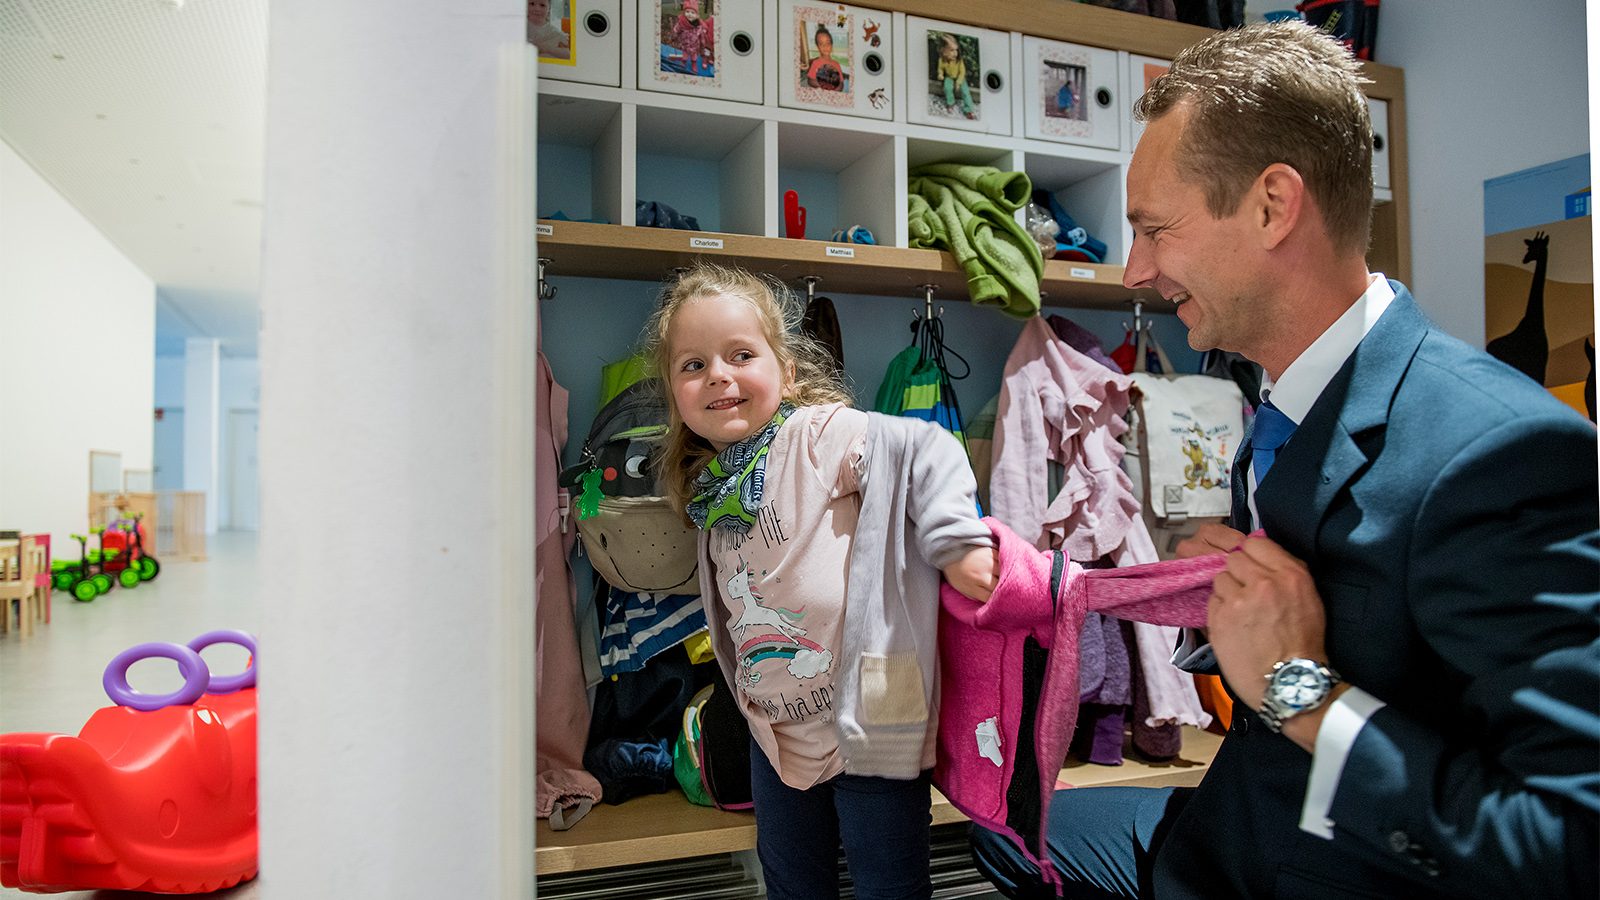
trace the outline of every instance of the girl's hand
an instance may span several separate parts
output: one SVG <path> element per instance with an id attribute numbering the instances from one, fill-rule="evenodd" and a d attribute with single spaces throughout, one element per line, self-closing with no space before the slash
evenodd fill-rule
<path id="1" fill-rule="evenodd" d="M 981 603 L 989 600 L 998 582 L 999 564 L 997 548 L 984 546 L 973 546 L 961 558 L 942 569 L 943 575 L 950 585 L 967 597 Z"/>

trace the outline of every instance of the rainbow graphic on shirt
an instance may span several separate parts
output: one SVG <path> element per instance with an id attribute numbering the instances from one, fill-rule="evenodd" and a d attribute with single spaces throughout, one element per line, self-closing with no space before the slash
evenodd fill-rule
<path id="1" fill-rule="evenodd" d="M 796 678 L 809 678 L 828 673 L 831 668 L 833 654 L 821 645 L 803 637 L 790 637 L 775 633 L 766 633 L 746 641 L 740 645 L 737 655 L 741 668 L 752 676 L 752 684 L 760 678 L 753 671 L 757 664 L 774 659 L 783 660 L 788 671 Z"/>

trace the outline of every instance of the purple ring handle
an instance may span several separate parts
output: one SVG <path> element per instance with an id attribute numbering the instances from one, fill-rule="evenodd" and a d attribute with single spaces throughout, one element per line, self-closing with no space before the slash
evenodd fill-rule
<path id="1" fill-rule="evenodd" d="M 205 648 L 217 643 L 230 643 L 245 647 L 250 652 L 250 659 L 244 672 L 228 676 L 219 676 L 213 673 L 210 677 L 207 693 L 218 694 L 225 694 L 256 686 L 256 666 L 257 648 L 254 636 L 240 630 L 222 629 L 205 633 L 188 642 L 187 647 L 197 653 Z"/>
<path id="2" fill-rule="evenodd" d="M 134 646 L 118 654 L 107 667 L 103 676 L 103 687 L 112 701 L 119 705 L 143 711 L 155 711 L 170 705 L 190 705 L 201 697 L 211 679 L 208 667 L 196 651 L 185 646 L 162 642 L 152 642 Z M 127 672 L 134 662 L 152 658 L 166 658 L 174 660 L 185 680 L 183 688 L 171 694 L 153 695 L 135 691 L 127 682 Z"/>

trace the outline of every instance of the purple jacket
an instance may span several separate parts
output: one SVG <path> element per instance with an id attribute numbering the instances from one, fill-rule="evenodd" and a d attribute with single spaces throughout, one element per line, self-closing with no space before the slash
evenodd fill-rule
<path id="1" fill-rule="evenodd" d="M 1079 701 L 1077 640 L 1087 609 L 1151 624 L 1203 627 L 1213 578 L 1225 565 L 1225 556 L 1214 555 L 1109 569 L 1084 569 L 1060 551 L 1039 551 L 995 518 L 985 518 L 1000 547 L 1000 580 L 986 604 L 975 603 L 946 584 L 942 585 L 939 648 L 941 672 L 941 709 L 934 783 L 955 806 L 976 823 L 1015 839 L 1049 882 L 1059 884 L 1043 845 L 1055 783 L 1075 727 Z M 1012 785 L 1032 787 L 1007 797 Z"/>

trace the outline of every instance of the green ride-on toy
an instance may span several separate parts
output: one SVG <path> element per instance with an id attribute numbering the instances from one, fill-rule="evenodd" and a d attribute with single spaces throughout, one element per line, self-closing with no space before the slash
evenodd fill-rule
<path id="1" fill-rule="evenodd" d="M 117 550 L 101 551 L 88 551 L 87 546 L 87 536 L 73 533 L 71 537 L 80 543 L 80 560 L 76 562 L 59 561 L 52 566 L 54 586 L 69 593 L 79 602 L 90 602 L 111 589 L 113 583 L 110 575 L 105 571 L 104 562 L 120 555 Z M 92 528 L 91 533 L 103 534 L 104 528 Z"/>

